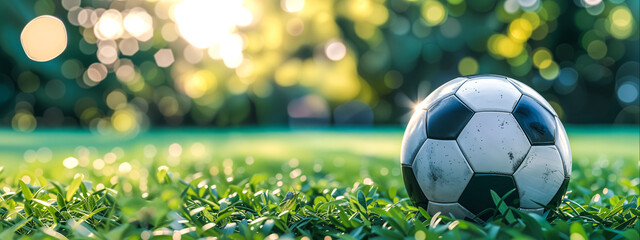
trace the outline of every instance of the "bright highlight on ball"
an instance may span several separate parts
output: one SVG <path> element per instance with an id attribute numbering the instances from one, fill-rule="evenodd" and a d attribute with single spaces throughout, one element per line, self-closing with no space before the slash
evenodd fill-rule
<path id="1" fill-rule="evenodd" d="M 432 215 L 438 212 L 461 219 L 466 218 L 480 222 L 485 221 L 494 214 L 486 209 L 497 208 L 491 193 L 492 189 L 500 197 L 506 195 L 505 203 L 526 212 L 542 213 L 545 206 L 557 207 L 567 188 L 571 171 L 571 153 L 566 132 L 556 113 L 546 100 L 530 87 L 516 80 L 496 75 L 478 75 L 457 78 L 446 83 L 428 96 L 417 108 L 408 125 L 403 139 L 401 160 L 403 177 L 409 195 L 416 205 L 424 208 Z"/>
<path id="2" fill-rule="evenodd" d="M 28 23 L 23 29 L 20 37 L 22 46 L 27 56 L 34 61 L 43 62 L 48 61 L 60 55 L 65 50 L 67 43 L 67 36 L 65 27 L 62 21 L 55 17 L 48 15 L 43 15 L 35 18 Z"/>

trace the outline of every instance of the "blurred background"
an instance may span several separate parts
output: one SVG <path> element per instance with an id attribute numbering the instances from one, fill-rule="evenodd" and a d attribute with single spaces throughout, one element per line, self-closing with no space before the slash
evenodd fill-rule
<path id="1" fill-rule="evenodd" d="M 549 101 L 565 124 L 639 124 L 640 49 L 638 27 L 639 1 L 607 0 L 580 0 L 566 1 L 536 0 L 413 1 L 401 0 L 147 0 L 119 1 L 97 0 L 22 0 L 0 2 L 0 125 L 26 132 L 44 128 L 79 127 L 102 133 L 136 134 L 151 127 L 192 126 L 365 126 L 406 124 L 415 104 L 443 83 L 460 75 L 493 73 L 512 77 L 533 87 Z M 48 62 L 37 62 L 29 59 L 21 46 L 20 33 L 27 22 L 40 15 L 52 15 L 62 20 L 67 30 L 68 44 L 62 55 Z"/>

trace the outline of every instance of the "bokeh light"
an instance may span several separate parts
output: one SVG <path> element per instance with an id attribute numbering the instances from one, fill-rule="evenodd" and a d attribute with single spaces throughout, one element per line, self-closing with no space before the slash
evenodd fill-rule
<path id="1" fill-rule="evenodd" d="M 157 66 L 162 67 L 167 67 L 171 65 L 174 61 L 174 57 L 172 51 L 169 49 L 160 49 L 155 53 L 154 58 L 157 65 Z"/>
<path id="2" fill-rule="evenodd" d="M 523 18 L 518 18 L 520 19 L 516 19 L 510 23 L 509 28 L 509 36 L 513 39 L 517 41 L 522 42 L 526 41 L 530 37 L 533 30 L 533 27 L 531 23 L 527 20 Z"/>
<path id="3" fill-rule="evenodd" d="M 44 15 L 35 18 L 28 23 L 23 29 L 20 35 L 20 40 L 23 48 L 27 56 L 34 61 L 42 62 L 51 60 L 61 54 L 65 49 L 67 45 L 67 34 L 66 29 L 62 21 L 55 17 L 48 15 Z"/>
<path id="4" fill-rule="evenodd" d="M 346 54 L 346 47 L 343 43 L 339 41 L 333 40 L 326 45 L 325 50 L 326 57 L 333 61 L 337 61 L 343 58 Z"/>
<path id="5" fill-rule="evenodd" d="M 112 116 L 111 121 L 114 129 L 120 132 L 127 133 L 135 130 L 138 126 L 137 120 L 135 115 L 137 114 L 131 109 L 129 108 L 123 108 L 125 109 L 116 110 Z"/>
<path id="6" fill-rule="evenodd" d="M 62 163 L 64 167 L 68 169 L 72 169 L 79 165 L 78 164 L 78 159 L 77 159 L 74 157 L 67 157 L 69 158 L 65 158 Z"/>
<path id="7" fill-rule="evenodd" d="M 35 118 L 30 112 L 24 111 L 18 111 L 14 116 L 11 122 L 13 129 L 24 132 L 29 132 L 33 131 L 36 127 L 37 123 Z"/>
<path id="8" fill-rule="evenodd" d="M 611 34 L 614 38 L 621 39 L 625 39 L 629 37 L 635 31 L 637 31 L 636 22 L 630 12 L 628 8 L 624 6 L 617 6 L 610 11 L 607 19 L 609 23 L 607 26 L 607 29 Z"/>
<path id="9" fill-rule="evenodd" d="M 620 100 L 621 101 L 625 103 L 632 103 L 638 99 L 638 93 L 639 89 L 637 83 L 631 82 L 626 82 L 619 86 L 617 91 L 617 95 Z"/>
<path id="10" fill-rule="evenodd" d="M 192 98 L 198 98 L 202 97 L 210 91 L 214 91 L 217 85 L 217 81 L 215 75 L 211 72 L 207 70 L 200 70 L 196 72 L 185 77 L 181 79 L 182 83 L 181 90 L 188 96 Z"/>
<path id="11" fill-rule="evenodd" d="M 100 82 L 106 78 L 108 72 L 106 66 L 102 64 L 98 63 L 94 63 L 90 65 L 85 74 L 89 79 L 90 80 L 94 82 Z"/>
<path id="12" fill-rule="evenodd" d="M 95 24 L 94 33 L 97 38 L 101 40 L 113 40 L 119 38 L 123 33 L 122 19 L 122 15 L 118 10 L 111 9 L 102 13 L 99 19 Z"/>
<path id="13" fill-rule="evenodd" d="M 425 1 L 422 6 L 421 12 L 423 17 L 429 25 L 437 25 L 441 23 L 446 19 L 447 15 L 447 13 L 444 7 L 439 1 L 429 0 L 430 1 Z"/>
<path id="14" fill-rule="evenodd" d="M 129 10 L 129 11 L 124 18 L 123 22 L 124 28 L 127 32 L 137 39 L 141 41 L 146 41 L 150 39 L 153 35 L 153 21 L 151 16 L 142 8 L 138 7 Z"/>
<path id="15" fill-rule="evenodd" d="M 541 69 L 547 68 L 548 67 L 553 63 L 553 60 L 551 54 L 549 50 L 545 48 L 539 48 L 535 50 L 534 49 L 533 58 L 533 64 L 537 67 Z"/>
<path id="16" fill-rule="evenodd" d="M 478 72 L 478 67 L 479 67 L 477 62 L 474 58 L 468 57 L 464 57 L 466 58 L 461 59 L 458 65 L 458 70 L 460 73 L 460 75 L 464 75 L 462 76 L 477 74 Z"/>

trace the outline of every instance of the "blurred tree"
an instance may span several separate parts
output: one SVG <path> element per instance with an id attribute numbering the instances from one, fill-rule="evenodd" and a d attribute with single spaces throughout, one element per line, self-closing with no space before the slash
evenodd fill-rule
<path id="1" fill-rule="evenodd" d="M 463 1 L 348 0 L 344 1 L 303 0 L 259 1 L 255 0 L 211 1 L 204 0 L 94 1 L 66 0 L 2 1 L 0 11 L 2 41 L 0 45 L 0 116 L 3 124 L 24 131 L 46 126 L 85 126 L 99 132 L 135 133 L 152 125 L 310 125 L 396 124 L 405 122 L 414 104 L 444 82 L 460 75 L 493 73 L 512 77 L 532 86 L 548 99 L 563 120 L 569 123 L 638 123 L 640 78 L 639 65 L 638 1 L 602 0 L 553 1 L 549 0 Z M 46 13 L 62 19 L 67 28 L 69 45 L 62 55 L 48 62 L 40 63 L 29 60 L 21 48 L 19 38 L 21 29 L 32 18 Z"/>

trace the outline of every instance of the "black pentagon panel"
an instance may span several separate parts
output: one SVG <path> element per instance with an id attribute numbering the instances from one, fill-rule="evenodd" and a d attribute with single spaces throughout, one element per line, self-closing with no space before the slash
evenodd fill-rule
<path id="1" fill-rule="evenodd" d="M 438 103 L 428 110 L 427 119 L 427 135 L 429 139 L 451 140 L 455 140 L 465 126 L 473 116 L 474 112 L 465 105 L 455 96 L 450 96 L 438 102 Z"/>
<path id="2" fill-rule="evenodd" d="M 526 84 L 514 79 L 508 78 L 508 81 L 512 83 L 523 95 L 528 96 L 536 100 L 552 114 L 557 117 L 557 114 L 551 105 L 537 92 Z"/>
<path id="3" fill-rule="evenodd" d="M 567 191 L 570 179 L 571 178 L 565 178 L 562 183 L 558 191 L 550 201 L 549 204 L 557 208 L 561 203 L 566 192 Z"/>
<path id="4" fill-rule="evenodd" d="M 428 199 L 422 191 L 417 181 L 413 170 L 411 166 L 406 165 L 402 165 L 402 174 L 405 186 L 407 190 L 409 196 L 413 202 L 417 207 L 422 207 L 427 210 Z"/>
<path id="5" fill-rule="evenodd" d="M 486 211 L 486 209 L 495 209 L 496 206 L 491 195 L 490 190 L 494 191 L 501 197 L 510 191 L 516 188 L 516 191 L 512 192 L 505 200 L 508 206 L 519 207 L 519 196 L 515 182 L 511 175 L 495 174 L 475 174 L 467 185 L 459 200 L 458 201 L 461 205 L 481 219 L 485 221 L 494 214 L 492 211 Z M 484 211 L 482 215 L 478 215 Z"/>
<path id="6" fill-rule="evenodd" d="M 555 128 L 556 128 L 554 116 L 541 105 L 529 96 L 523 96 L 515 107 L 513 114 L 527 136 L 532 146 L 533 145 L 547 145 L 554 144 L 555 136 Z"/>

